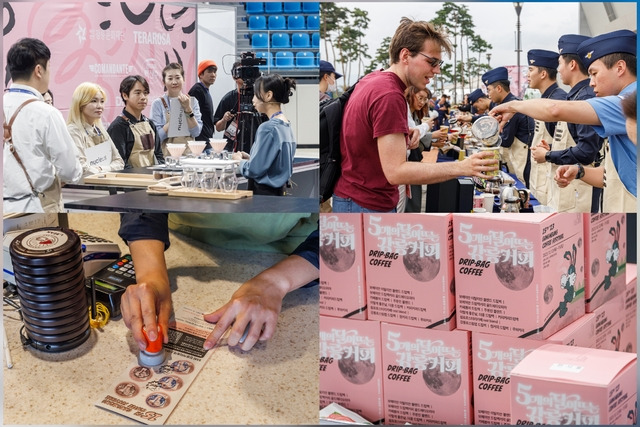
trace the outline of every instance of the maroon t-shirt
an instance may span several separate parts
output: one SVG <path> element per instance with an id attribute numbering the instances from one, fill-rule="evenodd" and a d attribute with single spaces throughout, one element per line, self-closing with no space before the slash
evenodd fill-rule
<path id="1" fill-rule="evenodd" d="M 409 130 L 408 126 L 407 103 L 404 97 L 406 86 L 398 76 L 391 72 L 376 71 L 361 79 L 355 88 L 346 106 L 343 116 L 341 138 L 340 142 L 342 159 L 341 168 L 341 175 L 334 189 L 336 195 L 345 198 L 350 198 L 359 205 L 365 208 L 380 211 L 390 211 L 396 207 L 399 197 L 397 186 L 390 184 L 383 173 L 376 138 L 397 133 L 405 134 L 406 141 Z"/>

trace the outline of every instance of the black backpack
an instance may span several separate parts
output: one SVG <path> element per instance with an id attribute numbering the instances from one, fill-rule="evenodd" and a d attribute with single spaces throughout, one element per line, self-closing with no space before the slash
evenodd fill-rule
<path id="1" fill-rule="evenodd" d="M 320 169 L 320 190 L 319 195 L 321 203 L 332 197 L 334 187 L 341 173 L 340 135 L 344 108 L 357 82 L 337 98 L 329 99 L 321 102 L 319 108 Z"/>

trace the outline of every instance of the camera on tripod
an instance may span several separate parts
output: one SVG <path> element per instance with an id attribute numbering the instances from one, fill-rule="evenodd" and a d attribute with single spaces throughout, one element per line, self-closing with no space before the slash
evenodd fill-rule
<path id="1" fill-rule="evenodd" d="M 239 78 L 243 80 L 246 85 L 252 85 L 258 77 L 260 77 L 261 73 L 258 67 L 260 65 L 266 65 L 266 58 L 257 58 L 254 52 L 245 52 L 241 54 L 240 65 L 233 70 L 233 78 L 235 79 Z"/>

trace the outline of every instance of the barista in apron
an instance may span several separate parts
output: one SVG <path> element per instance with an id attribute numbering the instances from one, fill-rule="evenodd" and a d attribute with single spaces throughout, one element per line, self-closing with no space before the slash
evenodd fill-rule
<path id="1" fill-rule="evenodd" d="M 73 93 L 67 123 L 67 128 L 78 150 L 80 162 L 82 166 L 84 176 L 106 171 L 123 170 L 124 162 L 103 126 L 101 118 L 104 110 L 104 104 L 106 100 L 106 95 L 104 91 L 99 85 L 89 82 L 84 82 L 77 87 Z"/>
<path id="2" fill-rule="evenodd" d="M 637 198 L 630 193 L 622 181 L 615 166 L 608 140 L 605 140 L 604 148 L 605 152 L 604 171 L 603 212 L 607 213 L 628 212 L 637 212 Z"/>
<path id="3" fill-rule="evenodd" d="M 502 144 L 501 145 L 501 155 L 511 173 L 515 174 L 517 178 L 529 189 L 529 180 L 531 164 L 530 153 L 530 147 L 533 135 L 534 126 L 533 119 L 517 112 L 504 126 L 501 133 Z M 514 95 L 510 93 L 508 75 L 508 70 L 504 67 L 499 67 L 489 71 L 482 76 L 482 80 L 487 88 L 487 94 L 491 101 L 497 104 L 505 103 L 517 99 Z"/>
<path id="4" fill-rule="evenodd" d="M 184 81 L 184 70 L 179 63 L 170 63 L 162 70 L 163 82 L 167 93 L 152 102 L 151 117 L 156 126 L 156 130 L 161 141 L 163 155 L 166 157 L 171 156 L 166 147 L 166 143 L 185 143 L 189 140 L 194 140 L 202 131 L 202 121 L 198 101 L 194 98 L 182 92 Z M 173 109 L 174 119 L 173 121 L 170 113 Z"/>
<path id="5" fill-rule="evenodd" d="M 144 167 L 164 163 L 159 139 L 155 130 L 156 125 L 141 113 L 147 106 L 149 91 L 149 85 L 145 78 L 139 75 L 132 75 L 124 78 L 120 84 L 120 95 L 125 105 L 120 116 L 115 118 L 107 130 L 119 153 L 129 167 Z"/>
<path id="6" fill-rule="evenodd" d="M 549 150 L 549 144 L 552 140 L 557 122 L 546 122 L 535 120 L 535 128 L 531 147 L 532 155 L 532 160 L 530 182 L 530 190 L 542 205 L 547 205 L 549 189 L 551 185 L 550 166 L 544 161 L 544 153 Z M 528 50 L 527 56 L 528 60 L 528 81 L 531 88 L 539 90 L 542 94 L 541 98 L 562 100 L 566 100 L 566 92 L 557 86 L 556 79 L 559 56 L 556 52 L 538 49 Z"/>

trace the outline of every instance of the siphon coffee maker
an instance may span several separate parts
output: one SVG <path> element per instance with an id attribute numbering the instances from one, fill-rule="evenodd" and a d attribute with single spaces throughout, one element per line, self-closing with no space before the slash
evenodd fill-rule
<path id="1" fill-rule="evenodd" d="M 502 140 L 499 134 L 499 122 L 494 118 L 490 116 L 484 116 L 477 119 L 471 127 L 471 133 L 478 141 L 480 145 L 479 151 L 489 151 L 494 154 L 490 158 L 494 158 L 499 164 L 501 159 L 500 152 L 500 147 Z M 501 185 L 503 181 L 500 170 L 497 170 L 484 173 L 492 178 L 486 179 L 484 192 L 488 193 L 499 194 Z"/>

